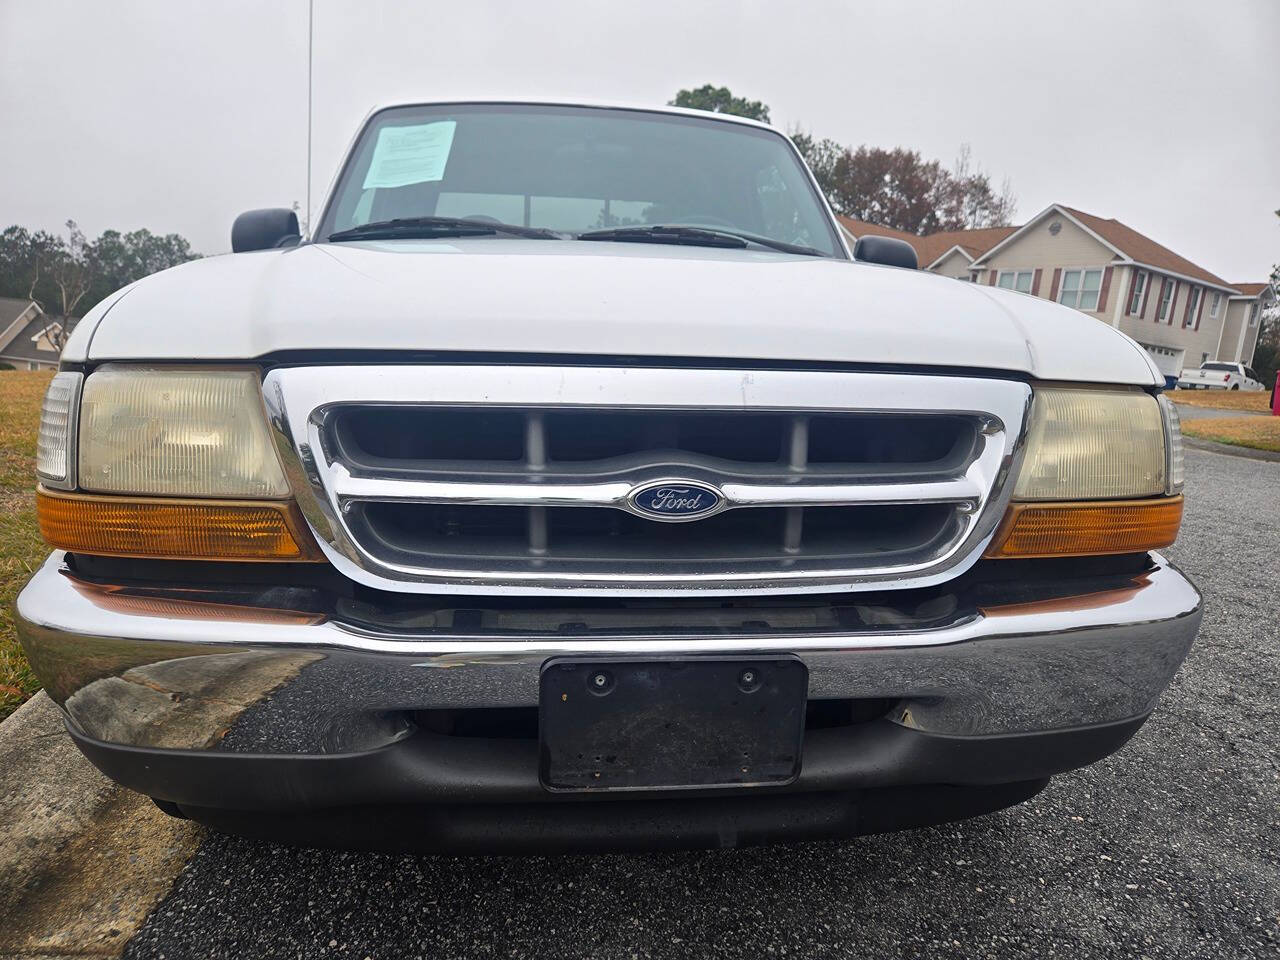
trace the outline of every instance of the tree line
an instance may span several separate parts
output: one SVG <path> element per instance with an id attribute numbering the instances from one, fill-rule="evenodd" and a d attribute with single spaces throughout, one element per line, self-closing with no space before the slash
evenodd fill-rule
<path id="1" fill-rule="evenodd" d="M 898 146 L 892 149 L 862 145 L 855 148 L 796 128 L 789 132 L 835 212 L 846 216 L 919 235 L 941 231 L 1010 225 L 1017 203 L 1007 178 L 997 192 L 988 174 L 975 165 L 968 147 L 963 145 L 955 162 L 948 168 L 936 160 L 925 159 L 919 152 Z M 670 105 L 738 115 L 769 123 L 770 109 L 765 103 L 734 96 L 728 88 L 707 84 L 699 88 L 679 90 Z"/>
<path id="2" fill-rule="evenodd" d="M 0 296 L 34 300 L 48 316 L 59 321 L 63 332 L 53 338 L 60 348 L 80 315 L 110 293 L 152 273 L 199 257 L 184 237 L 175 233 L 158 236 L 145 228 L 125 233 L 106 229 L 96 239 L 88 240 L 73 219 L 66 222 L 66 236 L 14 225 L 0 232 Z"/>

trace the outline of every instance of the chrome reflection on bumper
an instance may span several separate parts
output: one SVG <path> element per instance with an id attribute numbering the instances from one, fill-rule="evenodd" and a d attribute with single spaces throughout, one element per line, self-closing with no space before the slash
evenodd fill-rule
<path id="1" fill-rule="evenodd" d="M 124 745 L 273 754 L 323 754 L 372 749 L 412 732 L 412 711 L 445 708 L 535 706 L 541 665 L 550 656 L 754 655 L 785 651 L 800 655 L 810 671 L 810 699 L 887 698 L 898 700 L 890 719 L 931 733 L 978 736 L 1060 730 L 1129 720 L 1149 712 L 1187 654 L 1201 620 L 1201 598 L 1195 587 L 1158 555 L 1151 569 L 1096 592 L 1038 602 L 985 606 L 943 628 L 892 631 L 874 627 L 803 635 L 578 637 L 552 634 L 542 637 L 425 636 L 408 631 L 370 632 L 325 616 L 258 605 L 146 596 L 75 579 L 55 552 L 20 594 L 16 608 L 19 633 L 31 663 L 76 730 L 94 739 Z"/>

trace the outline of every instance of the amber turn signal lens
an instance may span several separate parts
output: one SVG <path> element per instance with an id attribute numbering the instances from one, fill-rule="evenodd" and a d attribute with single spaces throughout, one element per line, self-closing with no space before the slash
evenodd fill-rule
<path id="1" fill-rule="evenodd" d="M 1179 530 L 1184 499 L 1180 496 L 1142 500 L 1068 502 L 1058 503 L 1012 503 L 985 554 L 989 558 L 1076 556 L 1133 553 L 1166 547 L 1173 543 Z"/>
<path id="2" fill-rule="evenodd" d="M 224 561 L 318 561 L 323 559 L 294 502 L 203 500 L 122 497 L 58 493 L 42 488 L 37 491 L 37 514 L 42 537 L 54 547 L 72 552 L 96 555 Z"/>

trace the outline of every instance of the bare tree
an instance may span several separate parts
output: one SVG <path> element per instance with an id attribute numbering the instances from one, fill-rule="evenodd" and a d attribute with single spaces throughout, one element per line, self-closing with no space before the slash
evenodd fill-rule
<path id="1" fill-rule="evenodd" d="M 74 220 L 67 220 L 66 225 L 69 237 L 58 257 L 53 258 L 49 273 L 59 295 L 57 325 L 49 329 L 47 336 L 60 351 L 76 322 L 74 311 L 91 287 L 93 276 L 89 260 L 89 247 L 82 232 Z"/>

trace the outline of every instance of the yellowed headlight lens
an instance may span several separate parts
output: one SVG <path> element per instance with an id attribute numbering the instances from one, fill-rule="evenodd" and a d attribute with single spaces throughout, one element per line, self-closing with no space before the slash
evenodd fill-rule
<path id="1" fill-rule="evenodd" d="M 290 494 L 266 421 L 257 371 L 186 368 L 152 368 L 109 365 L 94 372 L 83 382 L 79 429 L 79 488 L 96 492 L 145 495 L 236 498 L 284 498 Z"/>
<path id="2" fill-rule="evenodd" d="M 1048 387 L 1035 389 L 1024 459 L 1014 490 L 1015 501 L 1080 500 L 1158 496 L 1166 493 L 1166 462 L 1164 424 L 1157 398 L 1137 390 L 1112 390 Z"/>
<path id="3" fill-rule="evenodd" d="M 94 555 L 230 561 L 318 561 L 324 559 L 294 501 L 234 501 L 102 496 L 55 492 L 42 488 L 37 491 L 37 515 L 42 536 L 52 546 L 72 552 Z"/>

